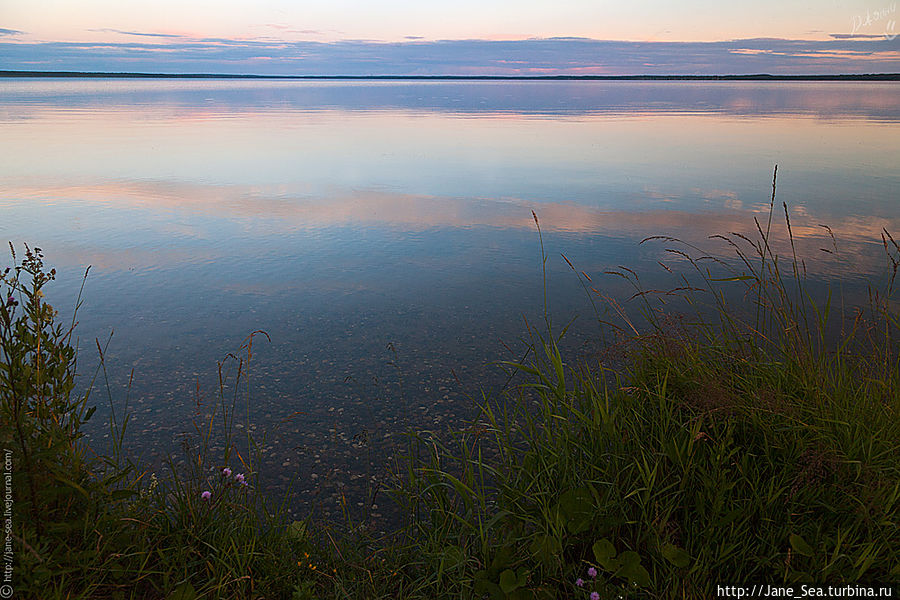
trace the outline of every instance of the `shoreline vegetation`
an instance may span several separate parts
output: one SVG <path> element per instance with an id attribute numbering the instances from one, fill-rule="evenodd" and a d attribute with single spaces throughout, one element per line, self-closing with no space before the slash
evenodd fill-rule
<path id="1" fill-rule="evenodd" d="M 76 354 L 72 344 L 76 322 L 61 324 L 41 292 L 56 274 L 45 269 L 40 249 L 27 249 L 0 278 L 0 442 L 12 458 L 14 585 L 17 598 L 199 599 L 426 598 L 557 599 L 715 597 L 715 584 L 853 584 L 898 585 L 900 578 L 900 326 L 895 296 L 900 247 L 888 231 L 875 232 L 885 250 L 885 280 L 870 288 L 867 306 L 845 307 L 838 288 L 812 285 L 795 250 L 788 205 L 776 205 L 774 177 L 770 213 L 753 224 L 758 235 L 713 235 L 731 258 L 714 257 L 670 237 L 649 238 L 688 266 L 677 289 L 661 292 L 642 289 L 638 275 L 624 267 L 609 274 L 634 284 L 632 299 L 605 298 L 591 279 L 569 264 L 594 302 L 610 307 L 604 322 L 623 358 L 612 363 L 574 364 L 563 355 L 545 296 L 543 323 L 529 326 L 530 352 L 519 362 L 502 363 L 516 377 L 502 397 L 478 399 L 478 418 L 455 433 L 411 432 L 394 464 L 389 494 L 403 515 L 398 531 L 382 535 L 349 518 L 344 525 L 287 519 L 282 499 L 266 497 L 266 475 L 256 468 L 260 444 L 241 424 L 250 411 L 252 386 L 247 377 L 254 332 L 242 349 L 219 366 L 219 392 L 214 406 L 194 421 L 195 444 L 184 449 L 189 460 L 152 473 L 131 460 L 122 443 L 129 419 L 127 403 L 110 397 L 109 450 L 86 447 L 80 429 L 105 385 L 104 349 L 97 345 L 101 363 L 86 394 L 75 395 Z M 547 264 L 538 216 L 534 215 L 543 269 Z M 688 315 L 672 314 L 673 297 L 683 300 Z"/>
<path id="2" fill-rule="evenodd" d="M 515 76 L 435 75 L 264 75 L 242 74 L 180 73 L 105 72 L 0 70 L 0 78 L 112 78 L 185 79 L 233 79 L 318 80 L 395 80 L 488 81 L 700 81 L 900 81 L 900 73 L 839 74 L 829 75 L 817 75 L 799 74 L 793 75 L 747 74 L 695 75 L 686 74 L 601 76 L 595 75 Z"/>

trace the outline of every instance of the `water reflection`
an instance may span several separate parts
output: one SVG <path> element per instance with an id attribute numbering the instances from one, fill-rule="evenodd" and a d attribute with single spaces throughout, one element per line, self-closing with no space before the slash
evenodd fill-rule
<path id="1" fill-rule="evenodd" d="M 136 181 L 85 186 L 7 186 L 6 208 L 12 219 L 21 212 L 23 221 L 30 215 L 51 210 L 74 215 L 69 223 L 89 239 L 97 237 L 117 224 L 141 222 L 143 229 L 129 228 L 130 247 L 106 250 L 76 243 L 59 249 L 58 264 L 76 267 L 86 262 L 105 270 L 138 269 L 144 272 L 162 264 L 207 264 L 211 270 L 230 253 L 204 247 L 203 242 L 219 238 L 225 229 L 238 238 L 258 244 L 263 238 L 285 242 L 288 237 L 346 228 L 373 229 L 405 236 L 436 229 L 488 227 L 503 230 L 534 231 L 533 210 L 538 212 L 544 232 L 624 239 L 636 244 L 648 235 L 665 234 L 695 246 L 709 246 L 710 234 L 738 232 L 748 236 L 756 235 L 754 219 L 766 220 L 771 206 L 765 202 L 745 203 L 738 193 L 716 190 L 690 194 L 646 192 L 647 196 L 670 204 L 664 208 L 619 210 L 561 202 L 402 195 L 370 190 L 335 190 L 327 197 L 306 197 L 283 186 L 273 189 L 262 186 L 225 186 Z M 806 257 L 808 273 L 813 276 L 846 275 L 847 268 L 817 252 L 823 247 L 832 248 L 832 233 L 840 240 L 843 257 L 854 261 L 853 276 L 880 274 L 884 265 L 870 251 L 880 243 L 880 231 L 900 232 L 900 216 L 835 214 L 805 205 L 791 206 L 793 238 Z M 179 241 L 180 245 L 202 245 L 189 253 L 163 244 L 166 239 Z M 773 239 L 773 248 L 782 254 L 789 249 L 779 234 Z M 363 242 L 356 240 L 336 240 L 337 244 L 349 247 Z M 86 215 L 98 215 L 109 212 L 103 219 L 82 221 Z M 783 219 L 783 204 L 777 203 L 776 219 Z M 184 218 L 172 221 L 169 212 L 178 211 Z M 696 210 L 683 209 L 683 205 L 702 204 Z M 58 232 L 47 231 L 47 237 L 58 237 Z M 329 244 L 329 240 L 318 237 L 317 243 Z"/>
<path id="2" fill-rule="evenodd" d="M 835 278 L 850 286 L 883 270 L 880 230 L 900 232 L 896 84 L 674 83 L 358 83 L 166 81 L 5 81 L 0 83 L 0 232 L 9 240 L 40 245 L 60 274 L 50 301 L 69 315 L 85 265 L 94 264 L 81 314 L 82 370 L 91 374 L 93 341 L 115 331 L 108 355 L 114 389 L 121 389 L 133 367 L 134 444 L 152 454 L 171 450 L 196 409 L 195 390 L 209 397 L 215 386 L 215 363 L 259 328 L 272 338 L 255 346 L 253 410 L 258 431 L 267 431 L 298 410 L 304 412 L 272 435 L 267 459 L 279 477 L 300 475 L 307 490 L 339 490 L 338 484 L 373 472 L 352 437 L 365 429 L 375 454 L 387 452 L 397 431 L 408 425 L 441 428 L 460 424 L 470 404 L 464 393 L 500 387 L 505 379 L 489 361 L 518 358 L 524 319 L 539 320 L 543 301 L 540 252 L 531 210 L 540 216 L 547 254 L 550 302 L 558 323 L 580 318 L 566 341 L 582 357 L 598 350 L 597 314 L 581 284 L 559 255 L 563 254 L 604 293 L 621 299 L 633 293 L 626 283 L 602 273 L 623 264 L 640 272 L 648 288 L 668 285 L 660 260 L 678 273 L 681 266 L 663 242 L 639 244 L 647 236 L 665 234 L 726 255 L 732 250 L 707 236 L 735 231 L 753 236 L 754 218 L 768 215 L 773 164 L 779 163 L 778 204 L 789 203 L 795 240 L 812 279 Z M 821 224 L 831 226 L 840 252 L 827 254 L 832 239 Z M 788 252 L 782 228 L 774 248 Z"/>
<path id="3" fill-rule="evenodd" d="M 111 102 L 157 107 L 167 105 L 173 116 L 202 119 L 216 116 L 252 114 L 262 110 L 322 111 L 334 109 L 354 111 L 409 110 L 431 113 L 541 115 L 549 116 L 651 113 L 719 113 L 737 116 L 809 115 L 827 119 L 856 118 L 895 121 L 900 115 L 896 99 L 896 82 L 773 82 L 535 81 L 429 81 L 340 81 L 142 80 L 0 79 L 4 104 L 46 106 L 48 102 L 63 105 L 69 110 L 108 107 Z"/>

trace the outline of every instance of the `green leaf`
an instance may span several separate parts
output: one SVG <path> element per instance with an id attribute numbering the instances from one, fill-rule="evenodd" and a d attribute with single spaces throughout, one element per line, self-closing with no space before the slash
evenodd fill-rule
<path id="1" fill-rule="evenodd" d="M 505 546 L 500 548 L 491 563 L 491 567 L 497 570 L 503 569 L 511 563 L 513 558 L 513 551 L 508 547 Z"/>
<path id="2" fill-rule="evenodd" d="M 474 494 L 473 490 L 451 474 L 445 473 L 441 475 L 449 480 L 457 493 L 463 501 L 469 504 Z"/>
<path id="3" fill-rule="evenodd" d="M 188 582 L 184 582 L 176 588 L 168 598 L 168 600 L 195 600 L 197 596 L 194 587 Z"/>
<path id="4" fill-rule="evenodd" d="M 623 566 L 616 575 L 627 578 L 630 584 L 645 588 L 651 586 L 652 582 L 648 571 L 643 566 L 638 563 L 630 563 Z"/>
<path id="5" fill-rule="evenodd" d="M 297 540 L 301 540 L 305 537 L 306 533 L 306 526 L 304 522 L 295 520 L 291 524 L 288 531 L 288 534 L 291 539 Z"/>
<path id="6" fill-rule="evenodd" d="M 605 538 L 594 543 L 592 548 L 594 556 L 596 560 L 605 571 L 613 572 L 618 569 L 619 565 L 618 561 L 615 561 L 616 551 L 613 545 L 608 539 Z"/>
<path id="7" fill-rule="evenodd" d="M 443 551 L 443 562 L 445 570 L 453 570 L 463 565 L 466 561 L 466 555 L 464 551 L 461 547 L 454 545 L 450 545 Z"/>
<path id="8" fill-rule="evenodd" d="M 510 569 L 507 569 L 501 573 L 499 582 L 501 590 L 505 593 L 508 594 L 519 587 L 518 579 L 515 572 Z"/>
<path id="9" fill-rule="evenodd" d="M 566 525 L 567 528 L 571 534 L 575 535 L 580 534 L 591 529 L 591 519 L 583 519 L 581 520 L 569 520 Z"/>
<path id="10" fill-rule="evenodd" d="M 525 472 L 530 473 L 534 471 L 537 463 L 537 459 L 534 453 L 529 452 L 525 456 L 522 461 L 522 467 Z"/>
<path id="11" fill-rule="evenodd" d="M 724 527 L 730 524 L 738 518 L 741 514 L 743 512 L 739 509 L 734 509 L 719 519 L 717 526 L 720 527 Z"/>
<path id="12" fill-rule="evenodd" d="M 73 481 L 58 475 L 54 473 L 53 476 L 56 480 L 69 486 L 73 488 L 82 494 L 86 498 L 90 499 L 90 496 L 87 491 L 85 491 L 83 487 Z"/>
<path id="13" fill-rule="evenodd" d="M 590 528 L 590 523 L 593 517 L 594 503 L 594 499 L 589 488 L 582 487 L 567 491 L 561 495 L 558 504 L 559 508 L 565 516 L 565 525 L 571 534 L 578 534 Z"/>
<path id="14" fill-rule="evenodd" d="M 524 568 L 520 568 L 517 572 L 517 581 L 518 587 L 523 587 L 526 585 L 527 581 L 530 571 Z"/>
<path id="15" fill-rule="evenodd" d="M 690 555 L 684 550 L 669 543 L 662 545 L 661 552 L 664 558 L 676 567 L 683 568 L 687 567 L 690 563 Z"/>
<path id="16" fill-rule="evenodd" d="M 561 552 L 562 548 L 560 543 L 554 536 L 548 535 L 543 535 L 535 539 L 531 545 L 531 551 L 537 558 L 546 564 L 551 563 L 556 556 Z"/>
<path id="17" fill-rule="evenodd" d="M 799 535 L 795 534 L 791 534 L 789 539 L 791 547 L 798 553 L 804 556 L 810 557 L 813 556 L 814 552 L 813 548 Z"/>
<path id="18" fill-rule="evenodd" d="M 117 500 L 126 499 L 136 495 L 135 490 L 129 489 L 118 489 L 120 490 L 115 490 L 110 493 L 111 500 Z"/>
<path id="19" fill-rule="evenodd" d="M 487 594 L 492 598 L 503 599 L 505 595 L 497 584 L 483 578 L 476 578 L 474 585 L 474 591 L 477 593 L 482 595 Z"/>
<path id="20" fill-rule="evenodd" d="M 627 551 L 618 556 L 619 561 L 623 567 L 638 565 L 640 564 L 640 557 L 637 552 L 633 551 Z"/>

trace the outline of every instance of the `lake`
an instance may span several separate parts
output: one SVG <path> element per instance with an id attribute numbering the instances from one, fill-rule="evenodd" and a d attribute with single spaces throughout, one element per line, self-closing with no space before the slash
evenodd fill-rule
<path id="1" fill-rule="evenodd" d="M 794 234 L 811 279 L 836 281 L 853 294 L 865 280 L 884 273 L 880 231 L 900 232 L 900 84 L 867 82 L 403 81 L 0 79 L 0 233 L 21 252 L 24 243 L 40 247 L 59 276 L 46 292 L 63 317 L 70 317 L 86 266 L 91 265 L 78 318 L 81 384 L 85 386 L 98 364 L 95 339 L 105 346 L 111 395 L 122 401 L 133 369 L 129 446 L 152 463 L 179 446 L 195 415 L 209 409 L 216 395 L 216 365 L 256 330 L 251 364 L 250 428 L 266 435 L 266 464 L 277 485 L 298 477 L 300 505 L 319 502 L 327 514 L 336 510 L 325 500 L 345 489 L 361 489 L 382 476 L 381 459 L 406 427 L 446 429 L 463 426 L 474 398 L 500 391 L 507 379 L 493 361 L 520 359 L 528 323 L 541 322 L 544 298 L 541 249 L 532 211 L 539 217 L 547 261 L 547 297 L 555 325 L 575 322 L 565 340 L 573 359 L 601 357 L 596 289 L 630 307 L 628 282 L 603 273 L 626 265 L 650 288 L 678 285 L 657 261 L 680 273 L 690 269 L 662 243 L 639 243 L 649 235 L 670 235 L 714 252 L 728 252 L 709 235 L 734 231 L 753 234 L 753 217 L 768 218 L 773 168 L 778 165 L 777 207 L 789 204 Z M 106 394 L 94 392 L 100 406 L 90 438 L 102 440 Z M 833 229 L 840 252 L 827 254 L 832 242 L 822 223 Z"/>

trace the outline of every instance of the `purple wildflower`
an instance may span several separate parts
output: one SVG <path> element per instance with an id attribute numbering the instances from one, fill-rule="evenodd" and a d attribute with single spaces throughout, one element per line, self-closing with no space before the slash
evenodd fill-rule
<path id="1" fill-rule="evenodd" d="M 584 581 L 582 578 L 578 578 L 575 582 L 575 585 L 579 587 L 583 587 L 585 582 Z"/>
<path id="2" fill-rule="evenodd" d="M 600 596 L 598 592 L 595 591 L 590 594 L 590 600 L 600 600 Z"/>
<path id="3" fill-rule="evenodd" d="M 235 481 L 236 481 L 240 484 L 246 486 L 247 482 L 245 480 L 245 476 L 241 473 L 239 473 L 234 476 Z"/>
<path id="4" fill-rule="evenodd" d="M 226 477 L 231 477 L 232 473 L 232 471 L 230 468 L 226 467 L 222 469 L 222 474 Z"/>
<path id="5" fill-rule="evenodd" d="M 203 491 L 201 494 L 201 498 L 206 501 L 209 501 L 211 498 L 211 492 L 207 491 Z"/>
<path id="6" fill-rule="evenodd" d="M 596 578 L 598 573 L 596 569 L 593 567 L 589 567 L 587 571 L 587 574 L 592 578 Z"/>

